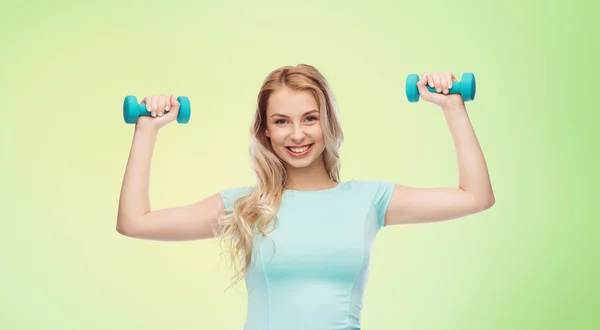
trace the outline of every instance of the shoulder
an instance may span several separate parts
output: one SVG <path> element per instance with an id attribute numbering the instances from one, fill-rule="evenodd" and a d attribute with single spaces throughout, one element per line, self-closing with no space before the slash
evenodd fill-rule
<path id="1" fill-rule="evenodd" d="M 395 187 L 395 183 L 390 181 L 369 179 L 357 180 L 353 179 L 345 183 L 350 190 L 356 191 L 366 195 L 375 200 L 388 197 L 392 194 Z"/>
<path id="2" fill-rule="evenodd" d="M 346 183 L 347 188 L 355 194 L 360 195 L 363 200 L 369 204 L 374 214 L 376 220 L 378 230 L 384 227 L 386 213 L 391 202 L 396 183 L 384 180 L 362 179 L 364 180 L 351 180 Z"/>
<path id="3" fill-rule="evenodd" d="M 232 187 L 221 190 L 220 193 L 225 208 L 229 209 L 238 198 L 242 197 L 251 193 L 255 188 L 251 186 L 240 186 L 238 187 Z"/>
<path id="4" fill-rule="evenodd" d="M 367 179 L 357 180 L 353 179 L 345 183 L 348 189 L 361 195 L 368 199 L 372 204 L 376 208 L 381 212 L 384 213 L 390 203 L 396 184 L 393 182 L 382 180 Z"/>

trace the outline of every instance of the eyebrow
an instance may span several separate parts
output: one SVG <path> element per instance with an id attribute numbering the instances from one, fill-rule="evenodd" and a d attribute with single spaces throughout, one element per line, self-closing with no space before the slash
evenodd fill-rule
<path id="1" fill-rule="evenodd" d="M 314 112 L 319 112 L 318 110 L 314 109 L 312 110 L 311 110 L 303 114 L 303 116 L 310 114 Z M 290 117 L 282 114 L 276 113 L 271 116 L 272 117 L 277 116 L 286 117 L 284 118 L 288 118 Z"/>

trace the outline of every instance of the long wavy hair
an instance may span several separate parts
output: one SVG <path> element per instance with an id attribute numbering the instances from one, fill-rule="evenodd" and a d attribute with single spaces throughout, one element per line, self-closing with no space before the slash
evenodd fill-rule
<path id="1" fill-rule="evenodd" d="M 277 224 L 277 213 L 285 187 L 287 176 L 283 160 L 275 153 L 266 134 L 267 106 L 271 94 L 283 87 L 296 91 L 308 91 L 314 96 L 321 114 L 321 126 L 324 136 L 325 148 L 323 152 L 323 161 L 330 178 L 339 183 L 340 159 L 339 151 L 344 138 L 339 120 L 337 106 L 331 89 L 323 75 L 313 66 L 305 64 L 294 66 L 284 66 L 270 72 L 263 82 L 258 95 L 255 113 L 250 132 L 250 155 L 252 167 L 255 174 L 256 184 L 248 194 L 237 199 L 227 213 L 219 219 L 216 234 L 227 246 L 232 265 L 236 266 L 232 285 L 243 279 L 252 262 L 254 237 L 257 233 L 266 238 Z"/>

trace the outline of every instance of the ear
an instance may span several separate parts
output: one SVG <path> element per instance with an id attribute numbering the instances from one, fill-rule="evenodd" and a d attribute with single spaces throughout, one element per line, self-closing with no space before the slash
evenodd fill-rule
<path id="1" fill-rule="evenodd" d="M 270 134 L 268 129 L 265 129 L 265 134 L 267 138 L 271 138 Z"/>

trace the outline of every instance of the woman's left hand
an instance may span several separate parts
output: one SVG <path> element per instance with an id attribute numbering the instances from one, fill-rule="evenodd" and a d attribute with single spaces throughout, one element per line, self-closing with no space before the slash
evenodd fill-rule
<path id="1" fill-rule="evenodd" d="M 451 88 L 453 82 L 457 81 L 456 77 L 451 72 L 425 72 L 417 84 L 421 98 L 426 101 L 444 108 L 459 105 L 465 105 L 460 94 L 448 94 L 449 89 Z M 427 89 L 427 85 L 436 89 L 436 92 L 431 92 Z"/>

